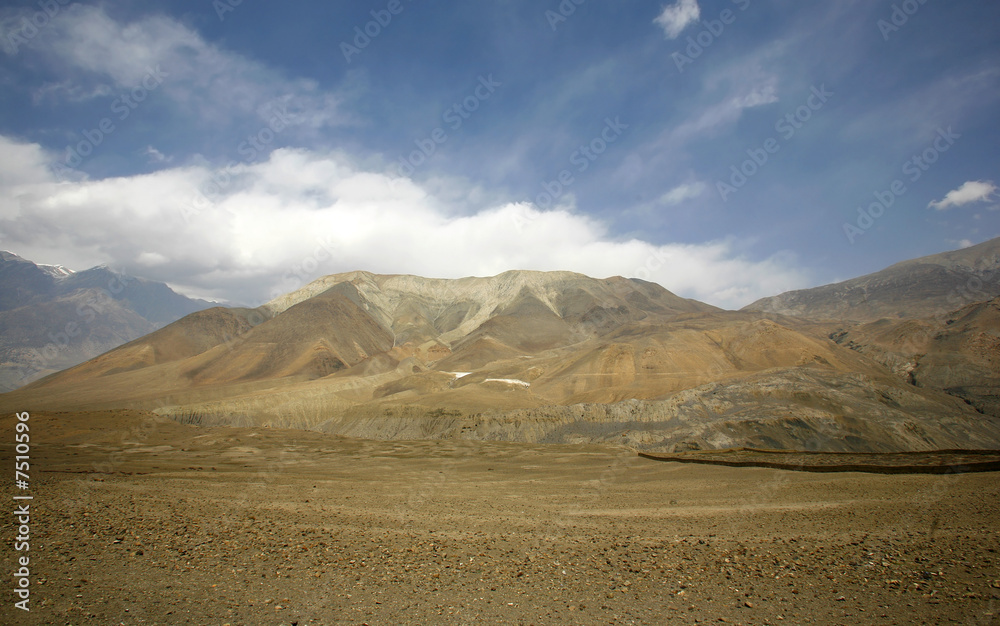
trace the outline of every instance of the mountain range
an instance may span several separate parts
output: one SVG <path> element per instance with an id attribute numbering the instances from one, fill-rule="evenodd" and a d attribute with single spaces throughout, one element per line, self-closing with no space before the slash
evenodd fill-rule
<path id="1" fill-rule="evenodd" d="M 437 279 L 356 272 L 326 276 L 255 309 L 212 308 L 196 312 L 86 362 L 0 397 L 0 406 L 66 410 L 143 408 L 193 424 L 296 427 L 358 437 L 415 439 L 452 437 L 558 443 L 615 442 L 643 450 L 676 450 L 740 446 L 837 451 L 885 451 L 942 448 L 996 447 L 1000 439 L 1000 403 L 997 398 L 1000 334 L 995 272 L 1000 244 L 995 240 L 972 248 L 902 263 L 863 278 L 762 300 L 740 311 L 728 311 L 678 296 L 653 283 L 619 277 L 596 279 L 569 272 L 512 271 L 488 278 Z"/>
<path id="2" fill-rule="evenodd" d="M 944 316 L 968 304 L 1000 296 L 1000 237 L 967 248 L 905 261 L 875 273 L 846 281 L 810 289 L 794 291 L 758 300 L 742 310 L 832 320 L 869 322 L 884 318 L 895 319 Z"/>
<path id="3" fill-rule="evenodd" d="M 78 273 L 57 265 L 39 265 L 6 251 L 0 251 L 0 391 L 10 390 L 54 372 L 78 364 L 155 330 L 184 316 L 212 305 L 208 302 L 188 298 L 178 294 L 164 284 L 133 277 L 101 265 Z"/>

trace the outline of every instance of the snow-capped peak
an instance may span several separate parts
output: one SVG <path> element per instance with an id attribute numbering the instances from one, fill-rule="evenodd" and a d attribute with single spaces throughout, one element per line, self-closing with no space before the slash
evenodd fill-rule
<path id="1" fill-rule="evenodd" d="M 44 271 L 58 280 L 67 278 L 68 277 L 75 273 L 75 272 L 61 265 L 57 265 L 37 264 L 37 267 Z"/>

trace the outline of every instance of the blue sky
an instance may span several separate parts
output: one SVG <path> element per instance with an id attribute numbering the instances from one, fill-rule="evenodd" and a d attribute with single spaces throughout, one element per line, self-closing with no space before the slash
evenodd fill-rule
<path id="1" fill-rule="evenodd" d="M 596 276 L 622 275 L 653 280 L 673 291 L 726 307 L 740 307 L 759 297 L 862 275 L 905 259 L 969 245 L 1000 235 L 1000 127 L 1000 5 L 968 0 L 794 2 L 790 0 L 539 1 L 498 0 L 454 4 L 427 0 L 266 3 L 249 0 L 70 3 L 10 2 L 0 12 L 0 246 L 30 259 L 80 269 L 101 263 L 170 284 L 186 294 L 254 305 L 324 274 L 357 269 L 447 277 L 496 274 L 508 269 L 568 269 Z"/>

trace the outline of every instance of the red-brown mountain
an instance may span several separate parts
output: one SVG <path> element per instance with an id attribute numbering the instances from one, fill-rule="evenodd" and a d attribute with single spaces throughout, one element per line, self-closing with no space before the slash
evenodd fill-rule
<path id="1" fill-rule="evenodd" d="M 80 365 L 0 397 L 0 410 L 145 408 L 191 423 L 290 426 L 364 437 L 393 438 L 463 437 L 550 442 L 604 441 L 657 450 L 744 445 L 835 450 L 884 450 L 996 446 L 1000 439 L 1000 422 L 941 390 L 916 386 L 878 359 L 829 339 L 830 325 L 782 315 L 726 311 L 677 296 L 655 284 L 626 278 L 595 279 L 568 272 L 513 271 L 489 278 L 438 279 L 357 272 L 327 276 L 255 310 L 213 309 L 196 313 Z"/>

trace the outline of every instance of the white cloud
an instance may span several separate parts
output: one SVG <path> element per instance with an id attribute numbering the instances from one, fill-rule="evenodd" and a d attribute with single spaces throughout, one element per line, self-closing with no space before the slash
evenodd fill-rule
<path id="1" fill-rule="evenodd" d="M 943 200 L 929 202 L 928 208 L 933 208 L 940 211 L 973 203 L 991 201 L 999 188 L 990 181 L 968 181 L 958 188 L 947 193 Z"/>
<path id="2" fill-rule="evenodd" d="M 234 117 L 268 117 L 261 107 L 278 105 L 287 109 L 292 124 L 312 129 L 345 123 L 348 117 L 340 111 L 339 98 L 322 90 L 315 81 L 288 78 L 272 68 L 207 42 L 195 30 L 167 16 L 146 16 L 132 22 L 118 21 L 108 15 L 103 7 L 73 4 L 58 13 L 51 22 L 29 45 L 33 52 L 51 61 L 54 68 L 64 75 L 59 82 L 45 87 L 35 95 L 36 99 L 61 98 L 72 101 L 111 94 L 118 95 L 152 84 L 151 75 L 163 78 L 155 88 L 156 95 L 170 98 L 189 114 L 191 122 L 215 127 L 232 121 Z"/>
<path id="3" fill-rule="evenodd" d="M 139 265 L 146 266 L 153 266 L 162 265 L 168 263 L 170 259 L 168 259 L 165 255 L 155 252 L 143 252 L 137 257 L 136 261 Z"/>
<path id="4" fill-rule="evenodd" d="M 498 203 L 470 214 L 457 214 L 448 207 L 454 205 L 408 179 L 394 179 L 384 172 L 361 169 L 347 154 L 276 149 L 267 160 L 250 165 L 211 195 L 213 203 L 192 201 L 222 173 L 200 166 L 175 167 L 140 176 L 58 183 L 39 160 L 40 148 L 0 137 L 0 154 L 24 154 L 24 163 L 10 157 L 0 161 L 0 231 L 8 235 L 4 245 L 25 257 L 50 262 L 61 259 L 76 270 L 99 262 L 169 283 L 185 292 L 230 301 L 258 303 L 299 287 L 320 275 L 357 269 L 383 273 L 409 273 L 435 277 L 486 276 L 512 269 L 571 270 L 597 277 L 621 275 L 654 281 L 679 294 L 732 308 L 790 289 L 809 285 L 794 259 L 778 255 L 762 261 L 740 257 L 735 240 L 659 245 L 638 239 L 620 240 L 610 235 L 606 223 L 574 212 L 569 207 L 544 212 L 529 204 Z"/>
<path id="5" fill-rule="evenodd" d="M 0 191 L 15 185 L 40 183 L 48 181 L 50 176 L 47 170 L 47 164 L 50 158 L 38 144 L 22 143 L 4 136 L 0 134 Z"/>
<path id="6" fill-rule="evenodd" d="M 706 183 L 699 181 L 694 183 L 686 183 L 679 185 L 663 195 L 660 199 L 661 204 L 669 205 L 677 205 L 687 200 L 695 198 L 701 195 L 706 188 Z"/>
<path id="7" fill-rule="evenodd" d="M 704 109 L 698 116 L 683 123 L 673 130 L 670 136 L 670 142 L 674 143 L 687 140 L 704 132 L 712 131 L 718 127 L 734 123 L 740 119 L 744 110 L 773 103 L 778 101 L 776 82 L 776 77 L 768 76 L 761 79 L 759 83 L 741 87 L 737 94 Z"/>
<path id="8" fill-rule="evenodd" d="M 676 39 L 686 27 L 700 18 L 700 10 L 697 0 L 678 0 L 675 4 L 664 7 L 661 13 L 653 22 L 662 27 L 668 39 Z"/>
<path id="9" fill-rule="evenodd" d="M 150 145 L 143 152 L 143 154 L 149 157 L 149 163 L 169 163 L 173 161 L 173 157 L 168 157 L 154 147 Z"/>

